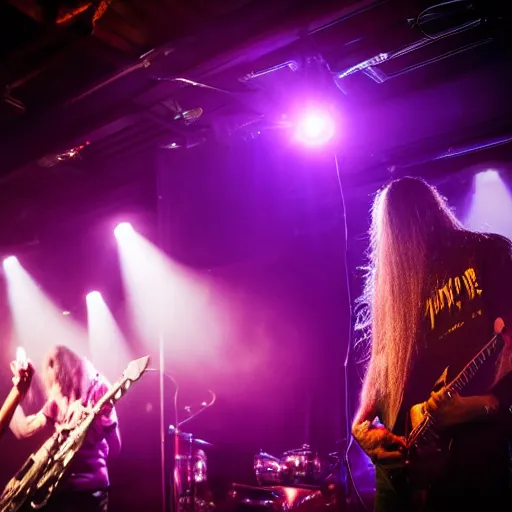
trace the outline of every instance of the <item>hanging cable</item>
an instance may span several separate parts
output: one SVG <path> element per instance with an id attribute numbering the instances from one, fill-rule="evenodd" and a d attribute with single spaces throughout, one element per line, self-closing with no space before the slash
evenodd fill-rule
<path id="1" fill-rule="evenodd" d="M 348 255 L 348 229 L 347 212 L 345 199 L 341 177 L 339 163 L 336 153 L 334 156 L 336 170 L 337 180 L 339 188 L 344 225 L 343 225 L 345 241 L 344 250 L 345 279 L 346 283 L 349 318 L 346 356 L 344 363 L 345 406 L 345 420 L 346 440 L 348 440 L 343 457 L 343 461 L 347 472 L 347 476 L 359 502 L 366 511 L 367 509 L 354 481 L 348 457 L 348 453 L 353 443 L 353 439 L 351 433 L 349 385 L 349 368 L 351 357 L 353 338 L 352 318 L 353 314 Z"/>

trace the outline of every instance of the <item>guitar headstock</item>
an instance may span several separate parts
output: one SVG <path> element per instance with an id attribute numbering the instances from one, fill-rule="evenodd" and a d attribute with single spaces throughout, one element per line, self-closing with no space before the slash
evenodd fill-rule
<path id="1" fill-rule="evenodd" d="M 494 333 L 497 335 L 499 335 L 503 333 L 505 329 L 505 324 L 504 320 L 500 317 L 499 317 L 495 319 L 494 324 Z"/>
<path id="2" fill-rule="evenodd" d="M 150 357 L 145 355 L 144 357 L 131 361 L 126 368 L 123 373 L 123 379 L 125 379 L 134 382 L 140 378 L 147 368 L 149 363 Z"/>

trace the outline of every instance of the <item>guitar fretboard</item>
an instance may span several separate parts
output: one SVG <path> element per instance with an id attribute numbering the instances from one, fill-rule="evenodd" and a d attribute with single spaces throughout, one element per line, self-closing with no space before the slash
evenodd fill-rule
<path id="1" fill-rule="evenodd" d="M 499 335 L 495 335 L 487 344 L 472 360 L 452 381 L 448 386 L 449 389 L 460 393 L 473 378 L 488 358 L 492 356 L 495 352 L 503 346 L 503 338 Z"/>

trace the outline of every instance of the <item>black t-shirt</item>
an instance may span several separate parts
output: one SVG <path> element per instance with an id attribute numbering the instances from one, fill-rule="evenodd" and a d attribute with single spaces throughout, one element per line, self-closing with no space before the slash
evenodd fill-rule
<path id="1" fill-rule="evenodd" d="M 483 235 L 457 231 L 446 240 L 441 240 L 434 256 L 430 261 L 431 272 L 424 294 L 422 329 L 422 340 L 404 395 L 403 410 L 408 410 L 412 405 L 425 401 L 429 396 L 435 383 L 448 366 L 448 381 L 454 378 L 494 335 L 494 321 L 498 316 L 503 317 L 507 326 L 511 308 L 509 296 L 512 291 L 512 255 L 509 241 L 497 235 Z M 486 363 L 462 394 L 476 394 L 488 392 L 495 376 L 498 354 Z M 396 432 L 403 434 L 405 429 L 400 423 L 405 415 L 401 413 L 396 425 Z"/>
<path id="2" fill-rule="evenodd" d="M 408 432 L 407 413 L 411 406 L 427 400 L 434 385 L 447 366 L 449 383 L 494 335 L 494 321 L 499 315 L 512 330 L 511 306 L 509 297 L 512 290 L 512 255 L 510 241 L 497 235 L 487 235 L 464 232 L 456 232 L 440 242 L 430 262 L 429 280 L 424 296 L 421 345 L 406 386 L 402 408 L 394 429 L 397 434 L 404 435 Z M 489 423 L 458 426 L 454 431 L 459 441 L 454 442 L 451 471 L 455 471 L 468 482 L 480 472 L 475 470 L 475 463 L 491 477 L 488 468 L 502 466 L 508 458 L 506 445 L 507 435 L 502 431 L 498 434 L 491 430 Z M 485 394 L 490 390 L 495 380 L 498 365 L 502 352 L 498 352 L 484 364 L 461 394 L 466 395 Z M 512 404 L 511 386 L 507 381 L 500 391 L 499 400 Z"/>

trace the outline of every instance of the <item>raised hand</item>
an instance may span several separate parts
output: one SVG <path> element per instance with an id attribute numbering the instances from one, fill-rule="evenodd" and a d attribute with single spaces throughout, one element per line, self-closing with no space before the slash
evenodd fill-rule
<path id="1" fill-rule="evenodd" d="M 10 366 L 13 374 L 12 380 L 13 384 L 23 396 L 26 393 L 30 387 L 35 370 L 33 366 L 30 362 L 23 364 L 23 365 L 16 361 L 12 361 Z"/>

